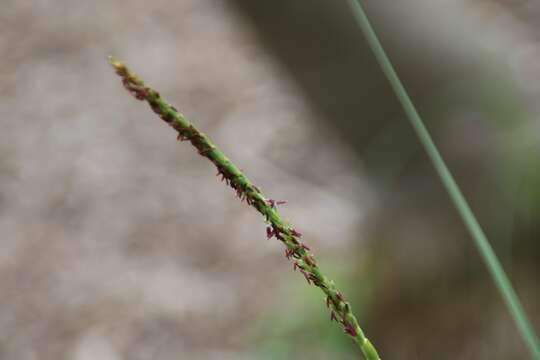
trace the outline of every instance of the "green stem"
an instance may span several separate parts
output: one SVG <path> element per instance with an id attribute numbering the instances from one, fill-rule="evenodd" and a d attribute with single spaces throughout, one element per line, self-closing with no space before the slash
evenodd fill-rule
<path id="1" fill-rule="evenodd" d="M 533 359 L 540 360 L 540 346 L 538 339 L 512 286 L 486 236 L 440 154 L 421 118 L 386 54 L 359 0 L 349 0 L 349 4 L 353 10 L 355 17 L 392 88 L 402 105 L 406 114 L 422 144 L 429 156 L 439 176 L 475 243 L 484 261 L 520 332 L 528 347 Z"/>
<path id="2" fill-rule="evenodd" d="M 177 110 L 162 98 L 158 92 L 148 87 L 120 61 L 110 57 L 109 61 L 121 78 L 126 89 L 139 100 L 147 101 L 152 109 L 162 119 L 178 132 L 178 139 L 190 141 L 200 154 L 208 159 L 216 166 L 218 173 L 227 184 L 233 188 L 240 199 L 244 200 L 258 211 L 266 218 L 268 239 L 274 237 L 286 246 L 285 256 L 293 262 L 293 269 L 301 272 L 309 284 L 319 287 L 326 296 L 326 302 L 331 314 L 331 319 L 340 323 L 345 333 L 349 335 L 358 345 L 366 360 L 381 360 L 372 344 L 363 333 L 353 312 L 350 305 L 336 287 L 333 281 L 324 275 L 317 264 L 314 256 L 308 247 L 300 241 L 301 234 L 285 221 L 281 217 L 276 208 L 276 202 L 265 198 L 263 194 L 211 141 L 207 136 L 198 130 Z"/>

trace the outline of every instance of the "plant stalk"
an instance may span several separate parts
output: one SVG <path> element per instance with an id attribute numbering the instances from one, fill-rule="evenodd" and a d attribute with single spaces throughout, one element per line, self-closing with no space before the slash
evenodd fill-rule
<path id="1" fill-rule="evenodd" d="M 359 0 L 348 0 L 357 22 L 368 42 L 381 68 L 403 108 L 420 141 L 425 149 L 433 165 L 480 253 L 482 258 L 514 321 L 534 360 L 540 360 L 540 345 L 534 329 L 530 323 L 513 287 L 479 223 L 439 152 L 428 131 L 380 42 Z"/>

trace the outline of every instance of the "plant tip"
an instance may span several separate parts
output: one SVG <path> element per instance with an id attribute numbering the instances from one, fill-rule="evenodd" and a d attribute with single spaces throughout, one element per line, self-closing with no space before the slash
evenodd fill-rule
<path id="1" fill-rule="evenodd" d="M 125 65 L 119 60 L 111 55 L 110 54 L 107 58 L 109 63 L 117 70 L 125 68 Z"/>

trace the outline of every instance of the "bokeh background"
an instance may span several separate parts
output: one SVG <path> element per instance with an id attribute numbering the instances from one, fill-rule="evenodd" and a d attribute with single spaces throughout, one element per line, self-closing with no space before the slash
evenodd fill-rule
<path id="1" fill-rule="evenodd" d="M 351 301 L 361 323 L 385 359 L 526 359 L 530 357 L 473 245 L 356 26 L 346 1 L 300 0 L 153 0 L 104 1 L 60 0 L 24 1 L 2 0 L 0 26 L 0 360 L 277 359 L 359 359 L 358 351 L 329 317 L 319 290 L 308 286 L 283 256 L 280 243 L 265 240 L 265 224 L 257 213 L 236 200 L 232 191 L 216 180 L 214 166 L 202 160 L 188 144 L 175 142 L 175 134 L 146 107 L 127 94 L 105 59 L 110 53 L 124 60 L 215 140 L 269 197 L 290 201 L 280 210 L 301 231 L 322 265 Z M 540 42 L 540 2 L 532 0 L 365 0 L 366 9 L 405 84 L 512 279 L 534 326 L 540 328 L 539 244 L 540 186 Z"/>

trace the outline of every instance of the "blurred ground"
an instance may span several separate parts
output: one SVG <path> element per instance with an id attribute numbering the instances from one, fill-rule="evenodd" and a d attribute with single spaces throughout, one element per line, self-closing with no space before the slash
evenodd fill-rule
<path id="1" fill-rule="evenodd" d="M 323 265 L 351 298 L 369 335 L 387 359 L 527 359 L 527 353 L 480 260 L 352 20 L 345 2 L 306 1 L 170 0 L 113 2 L 49 1 L 18 2 L 6 0 L 0 14 L 0 235 L 0 359 L 298 359 L 357 358 L 357 351 L 328 319 L 319 293 L 291 271 L 278 243 L 265 241 L 264 224 L 258 214 L 235 200 L 233 192 L 214 178 L 214 168 L 183 143 L 143 104 L 128 96 L 105 61 L 110 53 L 122 59 L 206 132 L 269 196 L 290 201 L 281 211 L 301 230 Z M 537 285 L 540 188 L 538 113 L 538 17 L 540 6 L 532 1 L 409 0 L 406 7 L 387 1 L 366 1 L 366 6 L 402 76 L 514 281 L 534 324 L 540 326 L 540 293 Z"/>

